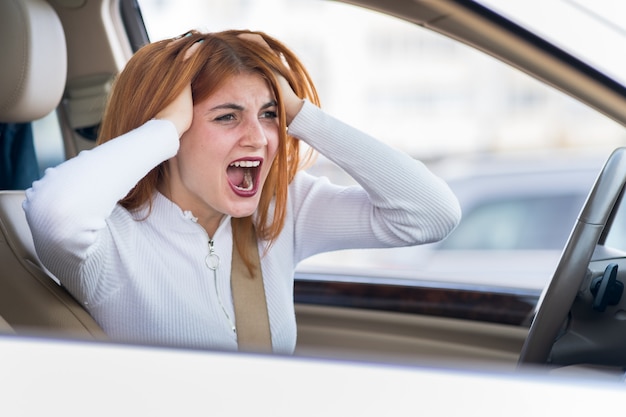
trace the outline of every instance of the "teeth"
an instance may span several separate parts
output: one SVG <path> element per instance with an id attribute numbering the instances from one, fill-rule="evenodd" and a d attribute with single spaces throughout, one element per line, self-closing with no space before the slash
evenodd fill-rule
<path id="1" fill-rule="evenodd" d="M 260 161 L 237 161 L 230 164 L 230 166 L 244 168 L 250 168 L 257 167 L 260 165 Z"/>
<path id="2" fill-rule="evenodd" d="M 236 186 L 239 190 L 246 191 L 251 191 L 254 187 L 254 178 L 252 168 L 257 168 L 260 166 L 261 162 L 257 160 L 239 160 L 241 161 L 236 161 L 230 164 L 230 167 L 240 168 L 243 169 L 243 176 L 242 181 L 240 185 Z"/>

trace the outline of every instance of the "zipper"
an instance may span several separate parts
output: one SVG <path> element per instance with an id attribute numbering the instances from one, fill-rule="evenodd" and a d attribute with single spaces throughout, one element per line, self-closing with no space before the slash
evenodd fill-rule
<path id="1" fill-rule="evenodd" d="M 208 241 L 208 246 L 209 252 L 205 258 L 205 263 L 208 268 L 214 271 L 216 271 L 220 264 L 220 260 L 219 256 L 215 253 L 214 246 L 214 242 L 211 238 Z"/>
<path id="2" fill-rule="evenodd" d="M 208 248 L 209 252 L 205 258 L 205 263 L 208 268 L 213 271 L 214 285 L 216 296 L 219 303 L 221 309 L 225 316 L 232 331 L 236 336 L 236 327 L 234 323 L 226 309 L 222 301 L 221 295 L 219 291 L 217 279 L 217 270 L 220 264 L 220 260 L 219 256 L 215 252 L 214 246 L 214 242 L 212 239 L 208 239 Z"/>

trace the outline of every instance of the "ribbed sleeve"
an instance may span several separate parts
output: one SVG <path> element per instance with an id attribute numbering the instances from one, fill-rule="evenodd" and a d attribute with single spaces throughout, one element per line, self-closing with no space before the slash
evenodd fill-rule
<path id="1" fill-rule="evenodd" d="M 321 251 L 361 247 L 402 246 L 426 243 L 443 239 L 459 222 L 461 213 L 458 201 L 445 182 L 431 172 L 420 162 L 343 123 L 323 112 L 307 101 L 289 128 L 289 132 L 307 143 L 346 171 L 359 183 L 360 187 L 341 188 L 310 179 L 304 181 L 294 192 L 298 238 L 309 242 L 301 256 L 307 256 Z"/>
<path id="2" fill-rule="evenodd" d="M 38 254 L 43 262 L 55 275 L 64 277 L 66 285 L 72 287 L 78 284 L 68 281 L 81 279 L 80 268 L 101 235 L 109 233 L 106 229 L 106 222 L 120 199 L 126 195 L 139 180 L 158 164 L 176 154 L 178 147 L 178 135 L 173 123 L 163 120 L 151 120 L 139 128 L 87 151 L 55 167 L 47 169 L 42 179 L 33 183 L 32 187 L 26 191 L 26 199 L 23 205 Z"/>

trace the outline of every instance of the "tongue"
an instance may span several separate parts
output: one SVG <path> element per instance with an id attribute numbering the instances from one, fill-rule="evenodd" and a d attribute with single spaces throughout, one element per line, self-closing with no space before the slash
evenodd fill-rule
<path id="1" fill-rule="evenodd" d="M 236 186 L 241 186 L 244 178 L 244 168 L 234 167 L 228 167 L 227 170 L 227 175 L 231 183 Z"/>

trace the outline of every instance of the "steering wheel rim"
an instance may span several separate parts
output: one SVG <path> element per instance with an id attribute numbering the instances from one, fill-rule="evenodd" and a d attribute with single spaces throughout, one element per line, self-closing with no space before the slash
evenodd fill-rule
<path id="1" fill-rule="evenodd" d="M 536 313 L 521 351 L 518 365 L 535 364 L 544 364 L 548 362 L 551 349 L 570 310 L 579 289 L 586 275 L 595 248 L 626 183 L 626 148 L 618 148 L 608 158 L 588 196 L 565 247 L 552 279 L 540 298 Z"/>

